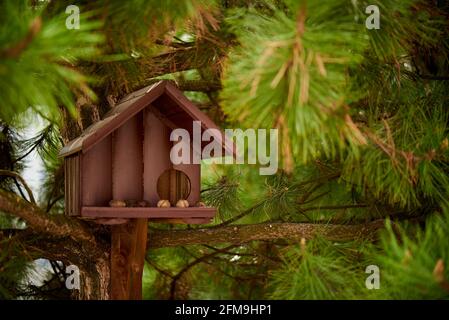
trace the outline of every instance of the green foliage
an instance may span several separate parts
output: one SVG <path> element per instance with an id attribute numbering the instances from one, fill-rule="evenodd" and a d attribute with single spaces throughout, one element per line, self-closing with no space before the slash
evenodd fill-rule
<path id="1" fill-rule="evenodd" d="M 353 148 L 363 142 L 352 124 L 345 115 L 345 107 L 347 80 L 346 72 L 347 67 L 360 62 L 363 50 L 366 46 L 361 26 L 354 23 L 352 10 L 346 1 L 332 1 L 324 5 L 313 2 L 300 10 L 293 10 L 289 15 L 277 9 L 271 17 L 254 11 L 245 12 L 237 11 L 231 21 L 235 24 L 236 32 L 241 45 L 231 54 L 225 73 L 222 95 L 224 109 L 228 116 L 246 126 L 267 127 L 278 127 L 281 131 L 284 158 L 292 158 L 289 148 L 297 160 L 307 161 L 319 155 L 334 156 L 345 147 L 348 141 Z"/>
<path id="2" fill-rule="evenodd" d="M 0 121 L 0 169 L 8 170 L 12 170 L 18 172 L 22 170 L 23 166 L 23 162 L 17 159 L 20 147 L 20 137 L 16 130 L 13 126 L 7 124 Z M 0 177 L 0 186 L 4 189 L 8 190 L 12 190 L 12 180 L 10 177 L 6 177 L 2 176 L 4 177 Z"/>
<path id="3" fill-rule="evenodd" d="M 0 31 L 0 85 L 2 89 L 0 118 L 9 122 L 30 107 L 45 118 L 56 120 L 59 116 L 58 108 L 63 104 L 74 116 L 75 110 L 72 90 L 79 90 L 94 98 L 94 94 L 87 86 L 88 78 L 72 67 L 80 60 L 93 57 L 98 51 L 96 46 L 101 42 L 102 37 L 94 31 L 101 27 L 98 22 L 89 20 L 92 14 L 87 12 L 81 15 L 80 30 L 70 30 L 66 28 L 65 21 L 67 15 L 63 13 L 48 19 L 43 19 L 41 15 L 43 8 L 33 8 L 24 1 L 2 1 L 0 9 L 2 23 Z"/>
<path id="4" fill-rule="evenodd" d="M 358 297 L 366 290 L 364 281 L 365 275 L 360 252 L 361 243 L 352 244 L 354 243 L 345 244 L 331 243 L 322 239 L 317 238 L 306 244 L 305 242 L 300 245 L 292 246 L 288 248 L 283 256 L 283 264 L 281 268 L 273 271 L 271 275 L 270 287 L 271 285 L 270 296 L 273 299 L 349 299 Z"/>
<path id="5" fill-rule="evenodd" d="M 141 40 L 148 36 L 148 29 L 154 32 L 158 36 L 162 34 L 174 25 L 181 26 L 187 18 L 192 18 L 197 15 L 200 10 L 209 10 L 213 9 L 215 5 L 215 1 L 207 0 L 175 0 L 163 1 L 153 0 L 149 1 L 141 0 L 133 0 L 131 1 L 112 1 L 110 7 L 109 16 L 112 20 L 113 26 L 116 32 L 123 33 L 121 27 L 126 24 L 135 31 L 134 35 L 126 34 L 127 42 L 130 38 L 134 41 L 139 41 L 135 44 L 139 45 Z M 152 26 L 157 26 L 157 28 L 149 28 Z M 129 17 L 135 17 L 131 21 Z"/>
<path id="6" fill-rule="evenodd" d="M 417 43 L 422 46 L 432 46 L 438 44 L 438 40 L 443 34 L 442 29 L 445 23 L 443 16 L 439 16 L 436 8 L 431 6 L 425 1 L 408 0 L 398 1 L 391 0 L 383 1 L 364 1 L 357 1 L 356 19 L 364 23 L 366 17 L 365 8 L 371 5 L 375 5 L 379 8 L 380 16 L 380 29 L 374 29 L 367 31 L 370 42 L 370 50 L 381 60 L 386 61 L 395 59 L 413 50 Z"/>
<path id="7" fill-rule="evenodd" d="M 14 299 L 18 297 L 23 289 L 24 285 L 22 281 L 25 276 L 30 272 L 31 268 L 28 264 L 27 258 L 25 255 L 16 253 L 21 251 L 20 244 L 16 242 L 4 240 L 0 242 L 0 299 Z M 1 223 L 1 215 L 0 218 L 0 227 L 4 227 Z"/>
<path id="8" fill-rule="evenodd" d="M 383 250 L 377 254 L 377 260 L 381 269 L 382 285 L 382 290 L 379 290 L 379 294 L 382 298 L 395 299 L 449 299 L 449 243 L 447 239 L 447 230 L 449 230 L 449 215 L 447 210 L 442 214 L 435 213 L 426 220 L 425 229 L 418 228 L 414 226 L 402 227 L 394 226 L 390 223 L 387 224 L 387 231 L 382 240 Z"/>
<path id="9" fill-rule="evenodd" d="M 276 299 L 435 299 L 445 299 L 449 298 L 448 247 L 447 234 L 449 219 L 447 211 L 443 214 L 435 213 L 426 220 L 426 226 L 424 230 L 414 225 L 401 226 L 397 224 L 388 223 L 379 246 L 360 243 L 350 243 L 344 244 L 330 243 L 321 239 L 315 239 L 303 246 L 294 245 L 287 248 L 283 258 L 283 266 L 271 273 L 270 287 L 271 291 L 270 297 Z M 365 286 L 365 267 L 373 264 L 379 266 L 380 272 L 380 290 L 368 290 Z"/>
<path id="10" fill-rule="evenodd" d="M 447 202 L 449 181 L 447 175 L 447 123 L 449 115 L 446 110 L 444 101 L 439 100 L 442 88 L 438 86 L 430 86 L 425 95 L 413 95 L 410 89 L 402 89 L 411 95 L 406 101 L 400 101 L 388 110 L 389 114 L 383 116 L 383 120 L 378 122 L 368 120 L 377 137 L 372 139 L 372 145 L 364 149 L 364 157 L 360 159 L 350 154 L 346 157 L 344 165 L 343 176 L 363 188 L 369 187 L 376 197 L 386 199 L 391 203 L 397 203 L 403 206 L 417 206 L 425 199 L 443 204 Z"/>

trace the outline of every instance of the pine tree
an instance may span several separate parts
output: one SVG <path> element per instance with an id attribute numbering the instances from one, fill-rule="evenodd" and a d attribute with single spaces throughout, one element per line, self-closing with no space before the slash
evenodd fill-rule
<path id="1" fill-rule="evenodd" d="M 279 129 L 281 169 L 273 176 L 259 176 L 259 165 L 203 165 L 202 198 L 220 212 L 209 226 L 149 224 L 151 239 L 148 245 L 143 285 L 144 298 L 315 299 L 447 299 L 449 292 L 449 255 L 447 233 L 449 228 L 448 121 L 447 101 L 449 64 L 448 1 L 405 1 L 281 0 L 81 1 L 6 1 L 0 3 L 0 130 L 0 298 L 28 297 L 89 299 L 110 297 L 107 291 L 109 229 L 64 215 L 64 177 L 62 163 L 57 154 L 60 147 L 99 119 L 125 94 L 161 79 L 172 80 L 213 119 L 223 127 Z M 21 173 L 32 151 L 37 151 L 45 166 L 45 180 L 39 195 L 33 195 Z M 24 280 L 33 268 L 32 261 L 39 258 L 49 259 L 52 270 L 42 288 L 26 284 Z M 67 292 L 64 285 L 64 265 L 80 265 L 83 286 L 80 291 Z M 376 265 L 381 273 L 380 290 L 368 290 L 365 284 L 367 266 Z M 73 3 L 80 9 L 80 29 L 66 28 L 66 8 Z M 366 28 L 367 6 L 376 6 L 380 14 L 379 29 Z M 44 129 L 33 138 L 23 138 L 23 129 L 38 121 L 45 123 Z M 197 228 L 207 229 L 207 233 L 199 233 Z"/>

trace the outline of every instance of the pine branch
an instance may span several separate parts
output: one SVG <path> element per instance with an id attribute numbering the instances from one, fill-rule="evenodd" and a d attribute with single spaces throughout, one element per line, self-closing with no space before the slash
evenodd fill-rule
<path id="1" fill-rule="evenodd" d="M 202 262 L 204 262 L 218 254 L 222 252 L 226 252 L 230 249 L 235 247 L 235 245 L 231 245 L 221 249 L 219 249 L 210 253 L 204 255 L 198 258 L 197 258 L 183 267 L 176 275 L 172 277 L 171 287 L 170 294 L 170 298 L 173 299 L 175 298 L 176 289 L 176 285 L 179 280 L 184 274 L 194 266 Z"/>
<path id="2" fill-rule="evenodd" d="M 439 259 L 437 262 L 433 271 L 433 275 L 435 280 L 439 285 L 442 289 L 449 293 L 449 281 L 445 278 L 444 273 L 444 263 L 443 259 Z"/>
<path id="3" fill-rule="evenodd" d="M 356 204 L 352 205 L 336 205 L 318 206 L 303 208 L 301 208 L 302 213 L 303 212 L 307 211 L 322 210 L 342 210 L 354 208 L 362 208 L 369 207 L 369 205 L 363 204 Z"/>
<path id="4" fill-rule="evenodd" d="M 167 276 L 169 278 L 173 278 L 173 275 L 168 271 L 163 269 L 156 264 L 153 260 L 146 257 L 145 260 L 147 263 L 157 271 L 163 275 Z"/>
<path id="5" fill-rule="evenodd" d="M 178 42 L 173 41 L 169 41 L 160 39 L 156 39 L 155 42 L 155 44 L 160 45 L 171 48 L 188 48 L 196 46 L 194 42 L 186 42 L 182 40 L 177 37 L 172 37 L 178 41 Z"/>
<path id="6" fill-rule="evenodd" d="M 215 228 L 217 229 L 228 225 L 239 220 L 244 217 L 252 213 L 258 208 L 264 205 L 265 203 L 265 201 L 264 200 L 257 203 L 253 206 L 247 209 L 235 216 L 215 226 L 209 228 Z"/>
<path id="7" fill-rule="evenodd" d="M 449 80 L 449 76 L 439 76 L 429 75 L 425 75 L 419 74 L 419 77 L 422 79 L 428 80 L 445 81 Z"/>
<path id="8" fill-rule="evenodd" d="M 65 242 L 63 248 L 61 248 L 61 239 L 59 238 L 41 237 L 31 230 L 25 229 L 2 229 L 0 232 L 0 245 L 4 241 L 8 241 L 5 243 L 11 243 L 13 242 L 20 243 L 21 252 L 26 255 L 28 260 L 32 261 L 38 258 L 42 258 L 57 261 L 75 261 L 75 259 L 79 258 L 75 250 L 71 250 L 72 245 L 76 242 L 69 243 Z"/>
<path id="9" fill-rule="evenodd" d="M 18 179 L 22 184 L 26 190 L 27 192 L 31 203 L 36 204 L 35 197 L 34 199 L 33 193 L 31 189 L 22 177 L 17 173 L 12 171 L 6 170 L 0 170 L 0 176 L 7 176 L 15 178 L 13 179 Z"/>
<path id="10" fill-rule="evenodd" d="M 33 41 L 34 37 L 38 34 L 41 29 L 42 25 L 42 21 L 40 17 L 36 17 L 32 22 L 29 28 L 29 30 L 26 36 L 12 47 L 4 49 L 0 53 L 0 58 L 18 58 L 23 51 L 27 48 L 29 44 Z"/>
<path id="11" fill-rule="evenodd" d="M 291 240 L 310 239 L 319 234 L 331 241 L 345 241 L 352 240 L 362 237 L 369 238 L 375 236 L 377 231 L 384 228 L 384 220 L 376 220 L 365 224 L 347 225 L 331 225 L 300 223 L 263 223 L 257 224 L 225 226 L 217 228 L 209 228 L 178 230 L 153 230 L 149 235 L 148 247 L 153 248 L 180 246 L 186 245 L 228 243 L 239 244 L 257 240 L 264 240 L 287 239 Z"/>
<path id="12" fill-rule="evenodd" d="M 178 48 L 162 54 L 149 58 L 144 58 L 137 63 L 151 67 L 148 77 L 151 78 L 162 76 L 172 73 L 201 68 L 206 66 L 212 62 L 212 57 L 205 52 L 203 54 L 199 53 L 197 47 L 193 47 L 189 48 Z M 196 57 L 198 59 L 192 59 L 192 57 Z"/>
<path id="13" fill-rule="evenodd" d="M 64 238 L 69 237 L 77 241 L 81 241 L 85 243 L 96 244 L 96 239 L 92 232 L 83 224 L 80 221 L 60 215 L 50 215 L 45 213 L 37 206 L 24 200 L 12 193 L 0 190 L 0 211 L 22 218 L 33 231 L 38 234 L 54 237 Z"/>
<path id="14" fill-rule="evenodd" d="M 177 84 L 180 89 L 180 90 L 187 91 L 195 91 L 209 93 L 209 92 L 221 90 L 221 83 L 218 81 L 196 80 L 185 80 L 183 81 L 177 81 Z"/>
<path id="15" fill-rule="evenodd" d="M 184 91 L 188 91 L 203 92 L 208 93 L 208 92 L 221 90 L 221 84 L 219 81 L 197 80 L 178 80 L 174 82 L 176 83 L 176 85 L 180 90 Z M 159 81 L 159 79 L 152 79 L 149 81 L 145 83 L 148 85 L 150 85 Z"/>

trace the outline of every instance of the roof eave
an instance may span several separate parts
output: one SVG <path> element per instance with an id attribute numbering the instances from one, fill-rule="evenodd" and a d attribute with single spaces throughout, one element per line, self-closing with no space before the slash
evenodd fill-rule
<path id="1" fill-rule="evenodd" d="M 140 111 L 162 95 L 165 94 L 178 104 L 193 121 L 201 121 L 203 129 L 218 129 L 223 134 L 219 138 L 223 147 L 223 151 L 231 151 L 235 158 L 235 145 L 231 149 L 225 143 L 224 134 L 216 124 L 196 107 L 171 81 L 160 81 L 150 86 L 141 94 L 136 96 L 134 92 L 123 99 L 110 111 L 113 113 L 105 117 L 102 121 L 108 122 L 92 132 L 82 135 L 71 141 L 67 145 L 63 147 L 59 153 L 58 157 L 66 157 L 79 152 L 85 153 L 92 147 L 110 134 L 116 129 L 122 125 Z M 114 109 L 134 99 L 136 99 L 128 106 L 124 110 L 114 114 Z"/>

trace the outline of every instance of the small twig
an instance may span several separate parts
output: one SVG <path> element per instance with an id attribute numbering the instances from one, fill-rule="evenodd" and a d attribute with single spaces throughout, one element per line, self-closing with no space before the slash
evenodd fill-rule
<path id="1" fill-rule="evenodd" d="M 256 209 L 266 203 L 264 202 L 266 201 L 260 201 L 260 202 L 253 206 L 245 210 L 239 214 L 230 219 L 223 222 L 217 225 L 210 227 L 211 229 L 218 228 L 229 225 L 230 224 L 242 218 L 251 213 Z"/>
<path id="2" fill-rule="evenodd" d="M 209 253 L 198 258 L 189 263 L 180 270 L 172 279 L 170 294 L 170 298 L 173 300 L 175 296 L 176 288 L 177 281 L 182 277 L 182 275 L 194 266 L 200 263 L 205 261 L 210 258 L 222 252 L 228 251 L 229 250 L 239 245 L 230 245 L 222 249 L 220 249 L 211 253 Z"/>
<path id="3" fill-rule="evenodd" d="M 26 190 L 28 194 L 29 198 L 29 201 L 34 204 L 36 204 L 36 202 L 31 189 L 22 177 L 17 173 L 13 171 L 0 169 L 0 176 L 7 176 L 20 180 L 20 181 Z"/>
<path id="4" fill-rule="evenodd" d="M 161 268 L 155 263 L 150 259 L 146 257 L 145 260 L 145 261 L 157 271 L 162 274 L 172 279 L 173 279 L 174 276 L 167 271 Z"/>
<path id="5" fill-rule="evenodd" d="M 26 197 L 24 193 L 23 192 L 22 188 L 15 177 L 14 179 L 13 177 L 14 183 L 23 199 L 26 199 Z"/>
<path id="6" fill-rule="evenodd" d="M 47 205 L 46 212 L 48 213 L 55 204 L 60 200 L 64 198 L 64 195 L 60 195 L 60 196 L 56 198 L 52 201 L 50 201 L 50 198 Z"/>
<path id="7" fill-rule="evenodd" d="M 299 202 L 301 204 L 306 204 L 314 201 L 331 193 L 331 191 L 326 191 L 324 192 L 323 192 L 312 198 L 308 199 L 308 197 L 305 198 L 308 200 Z"/>
<path id="8" fill-rule="evenodd" d="M 304 211 L 323 210 L 338 210 L 354 208 L 361 208 L 368 207 L 368 205 L 364 204 L 357 204 L 353 205 L 336 205 L 322 206 L 318 206 L 303 208 L 300 210 Z"/>

